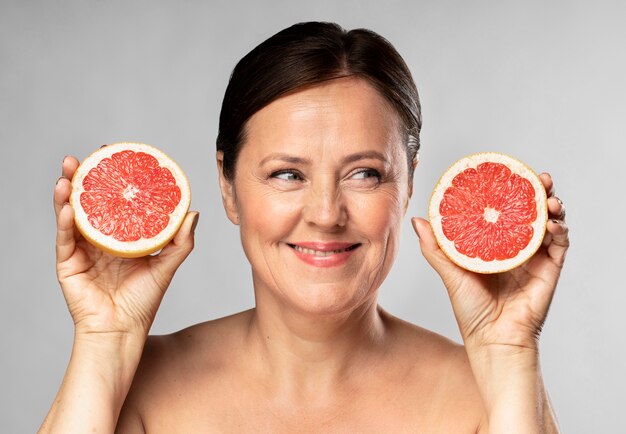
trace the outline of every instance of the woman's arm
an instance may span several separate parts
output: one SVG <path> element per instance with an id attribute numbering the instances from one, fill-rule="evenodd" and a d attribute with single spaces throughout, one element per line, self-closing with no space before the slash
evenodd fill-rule
<path id="1" fill-rule="evenodd" d="M 548 195 L 549 219 L 543 245 L 531 259 L 521 266 L 508 272 L 490 275 L 480 275 L 461 269 L 448 259 L 438 246 L 428 222 L 417 218 L 413 219 L 413 225 L 420 239 L 420 247 L 426 259 L 441 277 L 447 289 L 473 372 L 487 411 L 488 433 L 558 433 L 557 423 L 545 390 L 539 362 L 539 338 L 569 246 L 568 230 L 564 220 L 565 210 L 561 201 L 554 196 L 552 179 L 547 173 L 540 176 Z"/>
<path id="2" fill-rule="evenodd" d="M 57 259 L 57 276 L 75 325 L 74 342 L 71 358 L 59 391 L 40 429 L 40 433 L 62 433 L 113 432 L 123 403 L 130 387 L 147 335 L 163 296 L 176 270 L 193 248 L 193 233 L 197 219 L 197 213 L 189 213 L 173 240 L 157 255 L 133 259 L 116 258 L 102 252 L 85 241 L 75 229 L 72 209 L 68 203 L 71 187 L 70 180 L 79 163 L 74 157 L 65 157 L 63 164 L 63 176 L 58 180 L 54 190 L 54 205 L 57 221 L 56 255 Z"/>
<path id="3" fill-rule="evenodd" d="M 143 338 L 127 336 L 75 336 L 71 358 L 61 386 L 49 412 L 40 429 L 40 433 L 114 432 L 120 410 L 130 387 L 143 347 Z"/>
<path id="4" fill-rule="evenodd" d="M 487 424 L 481 428 L 481 433 L 536 433 L 555 434 L 559 432 L 556 418 L 544 385 L 541 372 L 538 353 L 518 354 L 489 354 L 479 355 L 468 352 L 472 369 L 487 411 Z"/>

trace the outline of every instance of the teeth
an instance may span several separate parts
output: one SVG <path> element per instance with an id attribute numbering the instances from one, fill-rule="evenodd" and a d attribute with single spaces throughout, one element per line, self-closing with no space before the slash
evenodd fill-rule
<path id="1" fill-rule="evenodd" d="M 325 257 L 330 255 L 339 253 L 344 252 L 351 249 L 351 247 L 346 248 L 344 249 L 329 251 L 320 251 L 304 248 L 293 244 L 293 248 L 297 251 L 305 254 L 314 255 L 320 257 Z"/>

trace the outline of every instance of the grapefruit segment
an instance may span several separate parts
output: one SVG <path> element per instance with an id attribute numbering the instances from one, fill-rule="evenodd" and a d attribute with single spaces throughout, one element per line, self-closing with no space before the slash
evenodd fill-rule
<path id="1" fill-rule="evenodd" d="M 429 206 L 429 219 L 438 243 L 446 255 L 459 266 L 478 273 L 496 273 L 506 271 L 519 266 L 534 254 L 541 244 L 545 231 L 548 213 L 546 192 L 540 179 L 528 166 L 516 159 L 499 153 L 481 153 L 465 157 L 455 163 L 443 174 L 433 192 Z"/>
<path id="2" fill-rule="evenodd" d="M 74 210 L 76 226 L 86 240 L 103 250 L 114 255 L 124 257 L 137 257 L 149 255 L 163 247 L 176 233 L 183 221 L 189 208 L 191 197 L 188 181 L 184 173 L 172 159 L 156 148 L 146 144 L 125 142 L 112 144 L 101 148 L 84 160 L 73 176 L 70 203 Z"/>

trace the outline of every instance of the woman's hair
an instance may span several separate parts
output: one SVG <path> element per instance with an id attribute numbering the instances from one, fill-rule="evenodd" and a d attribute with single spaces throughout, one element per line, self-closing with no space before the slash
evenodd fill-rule
<path id="1" fill-rule="evenodd" d="M 346 31 L 337 24 L 320 22 L 307 22 L 294 25 L 281 31 L 260 44 L 240 60 L 233 71 L 225 93 L 220 115 L 216 150 L 223 151 L 223 174 L 228 179 L 234 179 L 236 162 L 241 148 L 246 139 L 246 122 L 258 111 L 280 97 L 297 89 L 344 77 L 357 77 L 365 80 L 380 92 L 396 111 L 401 120 L 402 134 L 406 144 L 410 179 L 413 174 L 413 161 L 419 149 L 419 135 L 421 128 L 421 111 L 417 89 L 407 66 L 401 56 L 387 40 L 370 30 L 360 29 Z"/>

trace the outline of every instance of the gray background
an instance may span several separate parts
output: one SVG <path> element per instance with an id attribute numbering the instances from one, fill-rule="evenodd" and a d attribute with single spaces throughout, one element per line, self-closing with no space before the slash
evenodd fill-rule
<path id="1" fill-rule="evenodd" d="M 241 1 L 62 1 L 0 1 L 0 127 L 3 248 L 0 263 L 0 433 L 34 432 L 46 413 L 62 377 L 71 348 L 73 326 L 55 277 L 54 258 L 55 226 L 50 196 L 64 155 L 72 154 L 81 159 L 102 144 L 117 141 L 143 141 L 161 147 L 179 162 L 189 176 L 193 192 L 192 208 L 200 211 L 196 250 L 178 272 L 157 316 L 152 333 L 168 333 L 191 324 L 249 308 L 253 302 L 249 268 L 240 246 L 237 230 L 226 220 L 219 197 L 214 159 L 214 142 L 219 108 L 229 74 L 237 60 L 263 39 L 296 21 L 333 20 L 347 28 L 368 27 L 387 37 L 407 60 L 420 90 L 424 117 L 423 144 L 410 215 L 425 215 L 428 196 L 438 177 L 452 161 L 475 151 L 496 150 L 517 156 L 539 171 L 550 170 L 557 183 L 557 193 L 567 205 L 572 247 L 542 338 L 543 372 L 565 433 L 626 432 L 623 410 L 626 387 L 623 314 L 626 296 L 621 270 L 624 265 L 624 149 L 626 85 L 626 9 L 620 1 L 471 2 L 463 1 L 281 1 L 245 3 Z M 400 257 L 381 291 L 381 304 L 394 314 L 458 340 L 456 325 L 442 284 L 422 258 L 407 215 Z"/>

